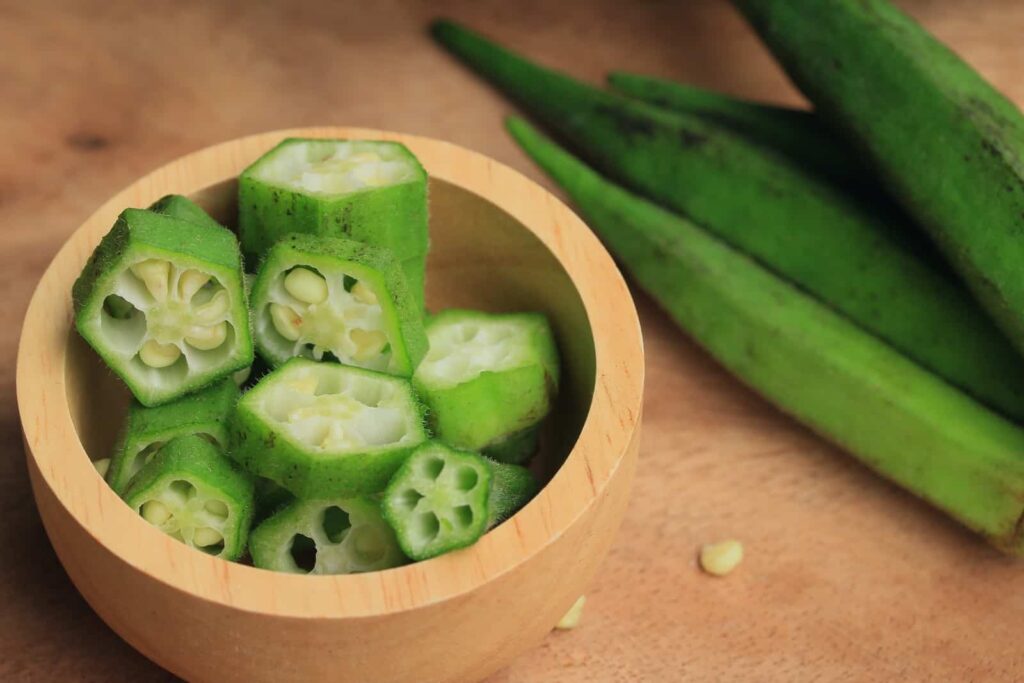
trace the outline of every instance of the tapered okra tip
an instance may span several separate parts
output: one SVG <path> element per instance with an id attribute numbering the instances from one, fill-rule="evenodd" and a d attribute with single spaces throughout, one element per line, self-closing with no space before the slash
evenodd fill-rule
<path id="1" fill-rule="evenodd" d="M 460 25 L 449 19 L 445 18 L 437 18 L 432 21 L 429 26 L 429 33 L 433 38 L 442 43 L 446 43 L 447 39 L 464 30 Z"/>

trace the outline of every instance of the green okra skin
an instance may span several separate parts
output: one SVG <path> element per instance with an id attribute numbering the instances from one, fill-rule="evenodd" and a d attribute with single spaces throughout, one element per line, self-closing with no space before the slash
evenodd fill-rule
<path id="1" fill-rule="evenodd" d="M 1024 420 L 1024 383 L 1019 356 L 1011 344 L 944 265 L 914 242 L 913 229 L 882 206 L 864 202 L 781 154 L 751 142 L 724 127 L 697 116 L 665 111 L 614 93 L 602 91 L 536 65 L 452 23 L 437 23 L 433 33 L 443 44 L 509 94 L 610 177 L 688 217 L 843 314 L 932 371 L 1010 417 Z M 874 113 L 887 108 L 877 104 Z"/>
<path id="2" fill-rule="evenodd" d="M 296 500 L 295 496 L 286 489 L 270 479 L 256 476 L 255 481 L 255 507 L 254 522 L 259 523 L 268 517 Z"/>
<path id="3" fill-rule="evenodd" d="M 246 296 L 243 288 L 240 251 L 234 235 L 224 228 L 200 225 L 145 210 L 126 209 L 93 253 L 72 289 L 76 329 L 145 406 L 157 406 L 202 388 L 252 363 L 253 350 Z"/>
<path id="4" fill-rule="evenodd" d="M 124 501 L 147 521 L 169 535 L 199 550 L 227 560 L 237 560 L 244 551 L 253 513 L 253 478 L 240 470 L 215 446 L 201 436 L 191 435 L 174 438 L 149 462 L 141 469 L 125 493 Z"/>
<path id="5" fill-rule="evenodd" d="M 812 111 L 747 101 L 680 82 L 624 72 L 613 72 L 607 75 L 607 82 L 615 91 L 661 108 L 702 117 L 725 126 L 755 142 L 772 148 L 788 156 L 806 168 L 825 174 L 839 181 L 864 182 L 869 172 L 843 140 Z"/>
<path id="6" fill-rule="evenodd" d="M 503 522 L 528 503 L 539 492 L 539 485 L 533 474 L 526 467 L 487 460 L 491 473 L 491 484 L 488 502 L 488 530 Z"/>
<path id="7" fill-rule="evenodd" d="M 146 407 L 136 402 L 132 404 L 116 445 L 105 477 L 107 482 L 116 493 L 122 496 L 138 472 L 157 455 L 163 446 L 176 437 L 190 435 L 200 435 L 222 448 L 226 448 L 229 442 L 226 421 L 240 395 L 237 385 L 230 379 L 225 379 L 206 389 L 156 407 Z"/>
<path id="8" fill-rule="evenodd" d="M 396 541 L 394 532 L 382 517 L 379 503 L 369 497 L 352 497 L 294 501 L 261 523 L 252 531 L 249 546 L 254 566 L 274 571 L 301 574 L 334 575 L 384 570 L 407 562 Z"/>
<path id="9" fill-rule="evenodd" d="M 197 225 L 213 228 L 224 228 L 200 207 L 185 196 L 172 194 L 163 197 L 152 204 L 148 209 L 154 212 L 174 218 L 188 221 Z"/>
<path id="10" fill-rule="evenodd" d="M 497 448 L 499 454 L 509 438 L 537 425 L 550 412 L 559 385 L 559 358 L 552 330 L 544 315 L 537 313 L 496 314 L 452 309 L 433 315 L 426 323 L 430 349 L 413 377 L 413 386 L 428 408 L 428 415 L 434 436 L 455 447 L 475 451 Z M 518 442 L 513 450 L 518 454 L 523 445 Z"/>
<path id="11" fill-rule="evenodd" d="M 332 357 L 344 363 L 406 377 L 410 377 L 428 349 L 421 300 L 411 295 L 399 265 L 387 250 L 352 240 L 291 233 L 280 240 L 268 251 L 254 281 L 251 297 L 256 345 L 261 356 L 274 367 L 295 356 L 321 360 Z"/>
<path id="12" fill-rule="evenodd" d="M 1019 350 L 1024 348 L 1024 242 L 1019 238 L 1024 226 L 1024 114 L 966 63 L 897 7 L 883 0 L 738 0 L 734 2 L 819 113 L 853 142 L 883 180 L 894 197 L 922 225 Z"/>
<path id="13" fill-rule="evenodd" d="M 567 192 L 626 270 L 686 331 L 738 378 L 823 436 L 846 448 L 866 465 L 951 515 L 1007 552 L 1020 553 L 1024 548 L 1021 531 L 1024 514 L 1024 431 L 924 369 L 872 335 L 702 229 L 612 184 L 519 120 L 511 120 L 508 127 L 521 146 Z"/>
<path id="14" fill-rule="evenodd" d="M 286 139 L 246 169 L 239 178 L 239 229 L 243 250 L 247 259 L 256 259 L 286 234 L 299 231 L 321 236 L 345 237 L 390 249 L 397 259 L 424 259 L 429 245 L 428 228 L 428 176 L 412 153 L 400 143 L 373 141 Z"/>
<path id="15" fill-rule="evenodd" d="M 300 498 L 322 498 L 345 497 L 379 493 L 409 454 L 427 438 L 423 410 L 407 379 L 334 363 L 320 363 L 295 357 L 264 377 L 240 399 L 229 422 L 231 445 L 229 454 L 251 473 L 272 480 Z"/>
<path id="16" fill-rule="evenodd" d="M 472 545 L 486 532 L 492 514 L 489 507 L 491 491 L 492 469 L 486 460 L 475 453 L 457 450 L 439 442 L 429 442 L 416 449 L 391 479 L 382 497 L 381 508 L 384 517 L 394 530 L 400 547 L 411 559 L 420 561 Z"/>
<path id="17" fill-rule="evenodd" d="M 509 435 L 498 441 L 490 443 L 481 453 L 491 459 L 501 463 L 507 463 L 515 465 L 527 464 L 539 450 L 540 425 L 535 425 Z"/>

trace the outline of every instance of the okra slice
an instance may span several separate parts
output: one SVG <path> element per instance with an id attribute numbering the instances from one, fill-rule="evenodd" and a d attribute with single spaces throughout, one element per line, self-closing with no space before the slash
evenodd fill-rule
<path id="1" fill-rule="evenodd" d="M 229 429 L 232 442 L 230 454 L 250 472 L 271 479 L 301 498 L 324 498 L 379 493 L 412 450 L 427 439 L 423 411 L 408 380 L 349 366 L 294 358 L 261 379 L 237 404 Z"/>
<path id="2" fill-rule="evenodd" d="M 287 490 L 275 482 L 264 477 L 255 477 L 255 512 L 254 519 L 257 523 L 265 519 L 285 506 L 295 501 L 295 497 Z"/>
<path id="3" fill-rule="evenodd" d="M 237 559 L 244 550 L 253 512 L 253 482 L 251 476 L 241 471 L 212 444 L 198 435 L 177 437 L 169 442 L 153 460 L 143 467 L 126 492 L 124 500 L 147 521 L 169 535 L 201 551 L 228 560 Z"/>
<path id="4" fill-rule="evenodd" d="M 482 536 L 488 527 L 491 513 L 488 507 L 492 473 L 486 459 L 474 453 L 453 449 L 439 442 L 429 442 L 415 450 L 390 481 L 383 495 L 382 504 L 383 515 L 395 531 L 400 547 L 412 559 L 420 561 L 471 545 Z"/>
<path id="5" fill-rule="evenodd" d="M 200 207 L 184 196 L 171 194 L 163 197 L 152 204 L 149 209 L 154 212 L 174 218 L 188 221 L 200 226 L 212 228 L 219 228 L 223 227 Z"/>
<path id="6" fill-rule="evenodd" d="M 491 471 L 491 485 L 488 503 L 488 530 L 506 520 L 531 500 L 539 490 L 538 482 L 532 473 L 523 466 L 502 463 L 488 459 L 486 461 Z"/>
<path id="7" fill-rule="evenodd" d="M 413 377 L 414 386 L 427 405 L 434 434 L 439 439 L 456 447 L 477 452 L 496 446 L 499 455 L 509 439 L 540 422 L 550 410 L 559 383 L 559 360 L 552 331 L 545 317 L 538 313 L 494 314 L 463 310 L 448 310 L 435 316 L 426 323 L 430 349 Z"/>
<path id="8" fill-rule="evenodd" d="M 378 503 L 368 496 L 322 500 L 305 500 L 295 501 L 263 522 L 252 532 L 249 545 L 253 563 L 257 567 L 281 572 L 316 574 L 343 574 L 376 571 L 398 566 L 406 562 L 392 530 L 382 517 Z"/>
<path id="9" fill-rule="evenodd" d="M 498 462 L 520 465 L 527 463 L 536 453 L 539 447 L 540 429 L 538 424 L 503 438 L 482 450 L 482 454 L 489 458 Z"/>
<path id="10" fill-rule="evenodd" d="M 275 367 L 295 355 L 317 360 L 334 359 L 342 363 L 402 376 L 409 377 L 426 352 L 427 344 L 421 305 L 411 297 L 398 265 L 386 250 L 346 239 L 320 237 L 291 233 L 269 249 L 253 284 L 252 300 L 255 340 L 261 356 Z"/>
<path id="11" fill-rule="evenodd" d="M 400 143 L 377 141 L 311 139 L 286 139 L 247 168 L 239 177 L 239 229 L 243 249 L 247 259 L 261 256 L 279 239 L 297 230 L 319 236 L 341 236 L 390 249 L 398 260 L 426 257 L 428 246 L 427 174 L 412 153 Z"/>
<path id="12" fill-rule="evenodd" d="M 152 406 L 165 403 L 252 364 L 253 351 L 238 243 L 231 232 L 223 228 L 198 224 L 139 209 L 125 210 L 93 253 L 73 288 L 77 330 L 114 372 L 121 377 L 141 404 Z"/>
<path id="13" fill-rule="evenodd" d="M 107 471 L 106 480 L 113 490 L 120 495 L 125 493 L 132 480 L 145 465 L 153 459 L 168 442 L 177 437 L 197 434 L 223 450 L 229 443 L 226 421 L 241 393 L 235 383 L 229 378 L 201 391 L 157 407 L 146 407 L 134 402 L 131 406 Z"/>

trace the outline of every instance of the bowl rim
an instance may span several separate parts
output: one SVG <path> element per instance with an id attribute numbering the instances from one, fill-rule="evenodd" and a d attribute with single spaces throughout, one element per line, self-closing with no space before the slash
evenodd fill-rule
<path id="1" fill-rule="evenodd" d="M 18 348 L 16 390 L 27 457 L 37 485 L 45 485 L 66 512 L 93 540 L 122 561 L 171 588 L 202 600 L 254 613 L 325 619 L 375 616 L 416 609 L 466 594 L 518 567 L 550 545 L 602 498 L 602 494 L 638 436 L 644 381 L 643 345 L 637 313 L 625 281 L 608 253 L 581 219 L 553 194 L 524 175 L 481 154 L 442 140 L 371 129 L 327 126 L 277 130 L 221 142 L 176 159 L 138 179 L 109 199 L 73 232 L 50 263 L 35 290 L 26 313 Z M 201 554 L 153 529 L 121 502 L 92 466 L 72 422 L 65 376 L 67 341 L 72 324 L 71 286 L 95 245 L 125 206 L 144 206 L 167 193 L 191 194 L 230 179 L 285 137 L 374 139 L 402 142 L 419 158 L 429 175 L 480 196 L 509 214 L 541 241 L 564 268 L 579 295 L 590 324 L 595 346 L 595 383 L 591 404 L 576 444 L 556 474 L 532 502 L 471 547 L 427 561 L 379 572 L 338 576 L 305 576 L 275 573 Z"/>

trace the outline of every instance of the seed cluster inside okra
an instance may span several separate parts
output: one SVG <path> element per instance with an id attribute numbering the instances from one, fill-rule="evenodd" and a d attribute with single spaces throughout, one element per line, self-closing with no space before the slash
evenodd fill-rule
<path id="1" fill-rule="evenodd" d="M 286 139 L 240 175 L 237 232 L 225 228 L 185 197 L 170 194 L 146 209 L 126 209 L 92 255 L 73 289 L 77 330 L 135 396 L 114 451 L 96 465 L 111 487 L 141 518 L 173 539 L 208 554 L 281 572 L 335 574 L 382 570 L 468 546 L 528 502 L 539 486 L 525 466 L 537 451 L 541 423 L 550 411 L 559 383 L 559 361 L 552 331 L 543 314 L 450 310 L 429 314 L 424 305 L 425 258 L 429 245 L 426 173 L 406 147 L 392 142 Z"/>

